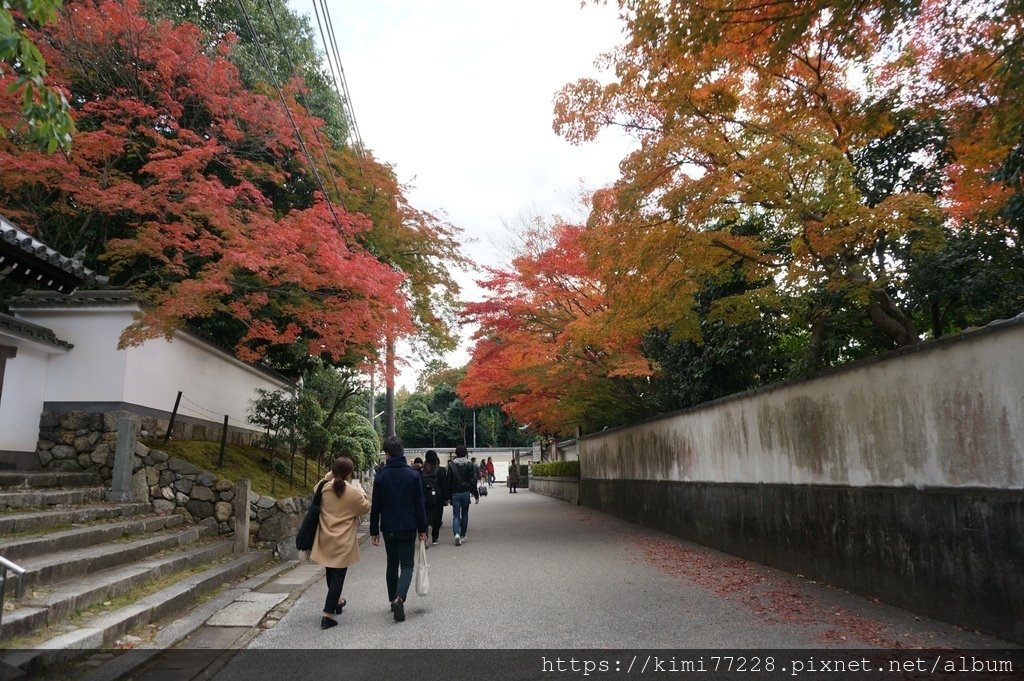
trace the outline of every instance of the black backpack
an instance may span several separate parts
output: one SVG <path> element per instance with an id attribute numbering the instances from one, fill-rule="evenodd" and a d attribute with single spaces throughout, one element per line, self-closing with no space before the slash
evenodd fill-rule
<path id="1" fill-rule="evenodd" d="M 475 468 L 471 463 L 459 464 L 453 462 L 450 467 L 453 471 L 452 479 L 454 484 L 454 491 L 461 492 L 472 491 L 476 486 L 476 472 Z"/>
<path id="2" fill-rule="evenodd" d="M 435 479 L 427 477 L 421 473 L 425 506 L 428 508 L 433 508 L 439 500 L 440 496 L 435 483 Z"/>

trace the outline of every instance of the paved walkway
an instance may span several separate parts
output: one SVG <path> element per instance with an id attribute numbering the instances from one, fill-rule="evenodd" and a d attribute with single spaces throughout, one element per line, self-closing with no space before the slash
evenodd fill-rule
<path id="1" fill-rule="evenodd" d="M 176 640 L 175 626 L 195 630 L 172 650 L 148 653 L 153 664 L 131 675 L 137 681 L 250 681 L 254 678 L 309 678 L 323 669 L 329 678 L 446 681 L 492 679 L 511 681 L 552 677 L 541 666 L 550 652 L 570 650 L 613 653 L 611 672 L 626 673 L 626 664 L 645 660 L 626 652 L 668 648 L 674 657 L 695 650 L 711 665 L 706 649 L 759 650 L 803 649 L 820 659 L 822 650 L 913 649 L 999 650 L 1013 647 L 1008 643 L 957 628 L 618 520 L 605 514 L 525 491 L 513 496 L 498 487 L 471 509 L 469 543 L 455 547 L 447 511 L 440 544 L 427 552 L 433 591 L 423 599 L 410 592 L 406 622 L 394 622 L 384 586 L 384 548 L 362 542 L 362 561 L 350 569 L 343 595 L 349 602 L 336 628 L 319 629 L 325 587 L 322 568 L 306 561 L 223 594 L 162 631 L 152 647 L 161 648 L 161 639 Z M 91 675 L 90 681 L 109 681 L 141 651 L 134 651 Z M 396 654 L 381 656 L 382 649 L 396 649 Z"/>
<path id="2" fill-rule="evenodd" d="M 319 623 L 326 586 L 317 578 L 276 625 L 252 639 L 249 649 L 396 648 L 739 648 L 907 647 L 1004 648 L 1006 643 L 930 620 L 618 520 L 610 516 L 526 491 L 513 495 L 496 486 L 490 495 L 471 507 L 469 541 L 461 547 L 454 546 L 447 509 L 441 544 L 428 550 L 432 591 L 428 597 L 409 596 L 406 623 L 395 623 L 389 610 L 384 582 L 384 549 L 364 542 L 361 561 L 349 570 L 344 595 L 349 602 L 336 627 L 322 632 Z"/>

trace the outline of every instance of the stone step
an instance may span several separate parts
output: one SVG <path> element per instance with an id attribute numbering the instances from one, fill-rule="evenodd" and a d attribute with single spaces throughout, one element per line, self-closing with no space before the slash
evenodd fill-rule
<path id="1" fill-rule="evenodd" d="M 90 488 L 39 490 L 25 490 L 0 492 L 0 512 L 6 509 L 29 508 L 63 505 L 75 505 L 92 503 L 102 501 L 105 496 L 105 488 L 97 487 Z"/>
<path id="2" fill-rule="evenodd" d="M 31 511 L 0 514 L 0 536 L 9 536 L 14 534 L 48 529 L 48 528 L 87 523 L 92 521 L 136 516 L 150 513 L 152 509 L 149 501 L 117 504 L 102 504 L 44 511 Z"/>
<path id="3" fill-rule="evenodd" d="M 38 585 L 47 585 L 69 580 L 97 571 L 147 558 L 162 550 L 189 545 L 202 537 L 216 534 L 216 528 L 203 525 L 195 525 L 181 530 L 159 533 L 145 538 L 127 542 L 120 542 L 52 553 L 18 562 L 26 571 L 23 577 L 26 590 Z M 15 580 L 11 580 L 7 588 L 7 593 L 13 593 Z"/>
<path id="4" fill-rule="evenodd" d="M 74 613 L 99 603 L 119 597 L 146 584 L 205 563 L 221 559 L 231 554 L 233 542 L 229 540 L 216 540 L 201 545 L 93 573 L 72 581 L 54 585 L 44 593 L 28 596 L 20 601 L 15 609 L 4 614 L 0 640 L 27 634 L 65 619 Z"/>
<path id="5" fill-rule="evenodd" d="M 45 669 L 78 657 L 87 651 L 109 647 L 121 637 L 143 626 L 168 617 L 194 605 L 202 597 L 217 590 L 224 584 L 233 582 L 273 560 L 272 552 L 268 550 L 252 552 L 232 559 L 197 574 L 186 577 L 176 584 L 144 598 L 131 605 L 99 616 L 89 621 L 80 623 L 73 629 L 49 639 L 28 650 L 0 651 L 0 669 L 4 668 L 20 670 L 31 677 Z"/>
<path id="6" fill-rule="evenodd" d="M 104 524 L 80 526 L 39 536 L 27 537 L 0 542 L 0 554 L 9 560 L 18 562 L 46 554 L 82 548 L 105 542 L 112 542 L 127 536 L 138 534 L 147 534 L 180 526 L 185 522 L 182 515 L 151 515 Z"/>
<path id="7" fill-rule="evenodd" d="M 0 488 L 24 488 L 35 489 L 61 487 L 65 488 L 72 487 L 85 487 L 94 485 L 100 482 L 97 475 L 93 472 L 52 472 L 30 471 L 0 471 Z"/>

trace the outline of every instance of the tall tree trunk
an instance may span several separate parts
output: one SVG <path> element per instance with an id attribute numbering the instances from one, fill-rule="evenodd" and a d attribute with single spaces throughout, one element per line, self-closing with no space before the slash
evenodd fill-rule
<path id="1" fill-rule="evenodd" d="M 920 340 L 920 335 L 911 319 L 900 310 L 886 291 L 881 288 L 871 288 L 870 293 L 869 316 L 874 324 L 901 347 L 918 344 Z"/>

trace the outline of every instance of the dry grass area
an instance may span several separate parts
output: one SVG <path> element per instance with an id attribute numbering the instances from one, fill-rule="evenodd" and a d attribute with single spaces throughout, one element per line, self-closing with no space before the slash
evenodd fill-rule
<path id="1" fill-rule="evenodd" d="M 283 498 L 308 494 L 315 484 L 325 472 L 318 468 L 315 461 L 305 459 L 301 454 L 296 454 L 291 475 L 277 471 L 271 474 L 271 454 L 266 450 L 250 446 L 226 444 L 223 467 L 219 465 L 220 442 L 206 441 L 181 441 L 173 439 L 167 442 L 160 440 L 148 440 L 143 442 L 147 447 L 164 451 L 172 456 L 183 459 L 202 469 L 229 480 L 248 478 L 252 483 L 252 489 L 261 495 Z M 291 463 L 291 455 L 278 453 L 273 457 L 287 466 Z"/>

